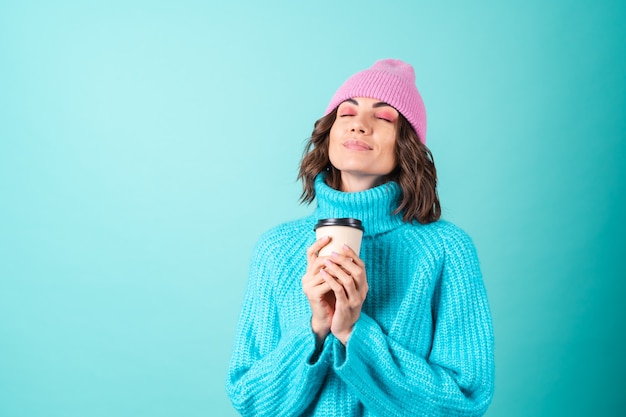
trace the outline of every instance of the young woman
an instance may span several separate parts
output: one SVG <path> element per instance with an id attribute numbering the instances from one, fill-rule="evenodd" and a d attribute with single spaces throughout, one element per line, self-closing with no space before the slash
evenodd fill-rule
<path id="1" fill-rule="evenodd" d="M 383 60 L 349 78 L 333 96 L 324 117 L 317 121 L 301 164 L 299 178 L 304 182 L 303 202 L 317 201 L 317 207 L 311 216 L 279 226 L 262 235 L 255 249 L 227 381 L 227 391 L 235 408 L 244 416 L 478 416 L 484 414 L 492 398 L 494 373 L 492 322 L 475 248 L 468 236 L 453 224 L 440 220 L 440 206 L 436 190 L 436 170 L 426 142 L 426 117 L 423 102 L 415 84 L 414 69 L 400 60 Z M 329 256 L 318 256 L 319 250 L 330 242 L 331 237 L 316 239 L 313 229 L 320 218 L 359 218 L 365 229 L 360 254 L 347 246 Z"/>

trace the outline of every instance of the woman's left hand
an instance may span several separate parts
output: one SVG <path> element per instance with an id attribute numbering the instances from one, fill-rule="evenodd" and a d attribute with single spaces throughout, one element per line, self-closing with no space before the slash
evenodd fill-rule
<path id="1" fill-rule="evenodd" d="M 368 285 L 364 263 L 350 247 L 343 245 L 343 254 L 334 253 L 325 262 L 325 268 L 319 272 L 335 294 L 336 303 L 330 331 L 345 345 L 351 333 L 355 322 L 359 319 L 362 306 L 368 291 Z"/>

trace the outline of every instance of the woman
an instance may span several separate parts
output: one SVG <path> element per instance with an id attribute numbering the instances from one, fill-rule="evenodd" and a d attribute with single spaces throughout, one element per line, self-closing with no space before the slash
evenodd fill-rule
<path id="1" fill-rule="evenodd" d="M 299 177 L 304 183 L 303 201 L 319 203 L 312 216 L 278 226 L 263 235 L 255 248 L 226 387 L 234 407 L 244 416 L 479 416 L 485 412 L 492 398 L 494 371 L 491 316 L 475 250 L 470 238 L 456 226 L 440 220 L 440 207 L 436 189 L 436 172 L 430 151 L 426 147 L 426 118 L 423 102 L 416 87 L 413 67 L 399 60 L 383 60 L 349 78 L 333 96 L 324 117 L 317 121 L 301 164 Z M 350 217 L 362 220 L 365 231 L 359 255 L 344 244 L 342 253 L 333 252 L 331 256 L 316 255 L 330 241 L 328 236 L 315 241 L 314 227 L 319 218 Z"/>

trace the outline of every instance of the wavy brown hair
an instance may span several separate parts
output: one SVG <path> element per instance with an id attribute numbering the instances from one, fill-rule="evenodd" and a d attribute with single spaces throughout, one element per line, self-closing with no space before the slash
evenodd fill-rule
<path id="1" fill-rule="evenodd" d="M 419 139 L 416 133 L 404 116 L 399 114 L 395 151 L 397 164 L 393 171 L 382 179 L 381 183 L 392 181 L 397 182 L 401 189 L 401 196 L 394 214 L 402 213 L 403 221 L 408 222 L 416 221 L 425 224 L 437 221 L 441 215 L 441 208 L 437 191 L 437 176 L 432 153 Z M 297 178 L 303 182 L 303 192 L 300 198 L 301 202 L 309 204 L 315 199 L 314 181 L 317 175 L 326 171 L 326 182 L 331 188 L 341 189 L 341 172 L 330 163 L 328 150 L 329 133 L 337 115 L 337 109 L 316 121 L 313 132 L 306 145 Z"/>

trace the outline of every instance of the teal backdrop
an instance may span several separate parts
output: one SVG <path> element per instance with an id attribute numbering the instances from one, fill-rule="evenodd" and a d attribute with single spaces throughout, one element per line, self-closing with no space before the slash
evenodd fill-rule
<path id="1" fill-rule="evenodd" d="M 429 116 L 428 141 L 438 168 L 444 217 L 468 231 L 476 243 L 492 308 L 496 340 L 496 392 L 487 416 L 623 416 L 626 412 L 623 377 L 626 373 L 625 285 L 626 13 L 623 1 L 321 1 L 309 2 L 281 1 L 65 1 L 1 0 L 0 5 L 0 415 L 4 417 L 234 416 L 223 385 L 253 246 L 260 234 L 273 225 L 308 214 L 312 208 L 297 204 L 301 189 L 295 178 L 304 143 L 335 90 L 348 76 L 382 58 L 400 58 L 413 64 Z"/>

